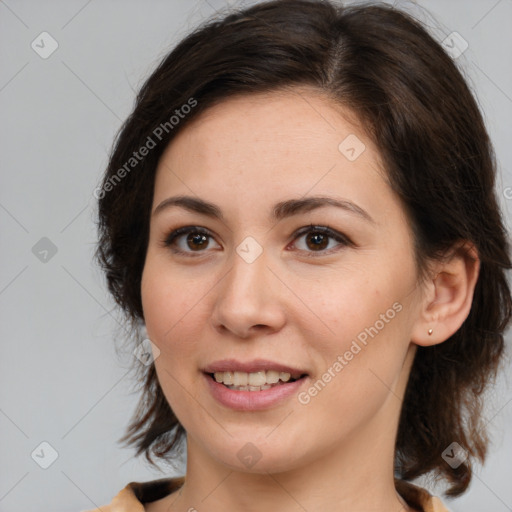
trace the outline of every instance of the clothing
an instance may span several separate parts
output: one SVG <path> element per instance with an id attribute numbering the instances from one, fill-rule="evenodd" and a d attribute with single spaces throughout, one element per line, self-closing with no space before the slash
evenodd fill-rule
<path id="1" fill-rule="evenodd" d="M 144 512 L 144 508 L 143 504 L 158 500 L 170 494 L 183 485 L 184 481 L 184 477 L 162 479 L 145 482 L 130 482 L 115 496 L 110 504 L 94 510 L 82 511 L 85 512 Z M 424 489 L 405 481 L 399 480 L 395 480 L 396 488 L 408 505 L 424 512 L 449 512 L 438 497 L 432 495 Z"/>

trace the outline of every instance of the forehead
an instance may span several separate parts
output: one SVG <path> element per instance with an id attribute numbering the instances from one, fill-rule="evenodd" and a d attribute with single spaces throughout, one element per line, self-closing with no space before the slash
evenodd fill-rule
<path id="1" fill-rule="evenodd" d="M 214 196 L 233 201 L 233 192 L 240 199 L 256 193 L 270 195 L 285 193 L 287 197 L 336 191 L 342 196 L 350 195 L 353 200 L 364 200 L 360 197 L 369 186 L 386 187 L 379 152 L 352 114 L 314 90 L 298 89 L 232 97 L 206 110 L 179 132 L 163 153 L 158 166 L 155 188 L 155 203 L 172 192 Z"/>
<path id="2" fill-rule="evenodd" d="M 239 158 L 261 150 L 264 144 L 273 155 L 288 156 L 291 160 L 296 154 L 298 161 L 302 155 L 311 155 L 311 151 L 326 150 L 337 158 L 339 152 L 338 145 L 349 134 L 357 135 L 361 139 L 367 139 L 361 126 L 353 113 L 330 100 L 318 91 L 297 88 L 256 94 L 234 96 L 224 100 L 203 112 L 175 137 L 165 152 L 175 153 L 173 147 L 185 145 L 194 145 L 195 153 L 203 156 L 227 157 L 234 154 Z M 291 155 L 287 151 L 292 147 L 294 151 Z M 265 158 L 266 152 L 259 157 Z"/>

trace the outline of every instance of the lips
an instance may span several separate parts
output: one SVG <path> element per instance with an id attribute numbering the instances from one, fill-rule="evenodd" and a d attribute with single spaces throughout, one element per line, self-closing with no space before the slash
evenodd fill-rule
<path id="1" fill-rule="evenodd" d="M 309 379 L 309 375 L 307 371 L 297 366 L 288 365 L 265 359 L 256 359 L 249 361 L 241 361 L 234 359 L 225 359 L 213 362 L 202 369 L 204 381 L 212 396 L 221 406 L 240 411 L 259 411 L 279 406 L 287 401 L 304 386 L 306 385 Z M 247 385 L 235 385 L 235 381 L 245 381 L 247 377 Z M 263 376 L 265 374 L 265 384 L 261 385 Z M 280 376 L 276 381 L 276 375 Z M 226 383 L 231 381 L 231 385 Z"/>
<path id="2" fill-rule="evenodd" d="M 247 412 L 251 411 L 255 412 L 269 409 L 281 406 L 286 403 L 304 387 L 308 384 L 309 377 L 306 375 L 302 378 L 293 381 L 283 382 L 268 386 L 241 386 L 236 389 L 232 389 L 233 387 L 218 382 L 207 373 L 203 372 L 203 380 L 212 397 L 222 406 L 234 410 Z"/>

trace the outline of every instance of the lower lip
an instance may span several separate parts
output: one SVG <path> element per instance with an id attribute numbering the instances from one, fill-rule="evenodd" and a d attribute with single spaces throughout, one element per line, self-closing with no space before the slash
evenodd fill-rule
<path id="1" fill-rule="evenodd" d="M 279 404 L 283 402 L 299 390 L 306 380 L 307 376 L 292 382 L 281 384 L 262 391 L 239 391 L 230 389 L 223 384 L 216 382 L 209 374 L 203 373 L 211 393 L 216 400 L 223 405 L 232 409 L 244 411 L 253 411 L 266 409 Z"/>

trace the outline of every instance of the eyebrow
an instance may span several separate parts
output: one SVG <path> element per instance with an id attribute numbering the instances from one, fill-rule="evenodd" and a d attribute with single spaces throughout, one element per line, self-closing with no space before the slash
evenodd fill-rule
<path id="1" fill-rule="evenodd" d="M 351 201 L 324 196 L 314 196 L 305 198 L 285 200 L 276 204 L 272 210 L 270 217 L 270 221 L 278 221 L 282 219 L 324 207 L 337 207 L 354 214 L 374 224 L 374 219 L 363 209 Z M 215 204 L 196 197 L 181 195 L 167 198 L 160 203 L 154 210 L 152 215 L 154 216 L 167 209 L 173 207 L 180 207 L 194 213 L 198 213 L 225 222 L 221 208 Z"/>

